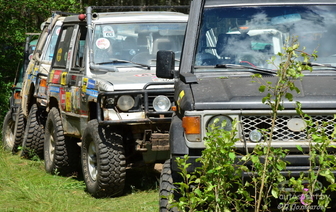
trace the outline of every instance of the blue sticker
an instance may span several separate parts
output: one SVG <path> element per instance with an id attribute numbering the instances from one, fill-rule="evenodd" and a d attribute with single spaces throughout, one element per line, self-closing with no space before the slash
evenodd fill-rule
<path id="1" fill-rule="evenodd" d="M 86 92 L 86 94 L 90 96 L 97 97 L 98 95 L 98 91 L 94 90 L 87 89 Z"/>
<path id="2" fill-rule="evenodd" d="M 50 86 L 49 89 L 50 92 L 59 93 L 60 92 L 60 88 L 58 87 Z"/>
<path id="3" fill-rule="evenodd" d="M 90 88 L 88 89 L 93 88 L 95 87 L 95 80 L 91 79 L 89 79 L 88 82 L 87 88 Z"/>

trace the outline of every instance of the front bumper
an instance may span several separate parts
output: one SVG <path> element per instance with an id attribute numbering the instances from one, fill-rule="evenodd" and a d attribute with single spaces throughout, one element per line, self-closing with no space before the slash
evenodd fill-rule
<path id="1" fill-rule="evenodd" d="M 173 100 L 174 88 L 157 88 L 149 89 L 150 86 L 168 86 L 174 84 L 171 82 L 151 82 L 146 84 L 142 90 L 117 91 L 107 92 L 99 92 L 97 99 L 97 120 L 100 125 L 114 125 L 123 123 L 126 124 L 149 123 L 170 123 L 173 111 L 157 112 L 153 109 L 151 100 L 153 96 L 164 95 L 168 96 L 172 102 Z M 119 96 L 121 95 L 142 95 L 143 103 L 143 109 L 140 111 L 132 113 L 132 112 L 127 113 L 123 112 L 118 112 L 116 109 L 115 111 L 117 119 L 108 120 L 104 119 L 103 99 L 111 97 Z"/>

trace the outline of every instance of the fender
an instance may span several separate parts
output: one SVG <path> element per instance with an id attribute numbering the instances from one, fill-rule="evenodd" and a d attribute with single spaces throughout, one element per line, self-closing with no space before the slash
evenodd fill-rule
<path id="1" fill-rule="evenodd" d="M 170 143 L 170 150 L 172 155 L 185 155 L 189 153 L 189 149 L 184 141 L 184 136 L 182 124 L 182 120 L 177 116 L 174 114 L 172 118 L 172 121 L 170 127 L 170 135 L 169 139 Z"/>

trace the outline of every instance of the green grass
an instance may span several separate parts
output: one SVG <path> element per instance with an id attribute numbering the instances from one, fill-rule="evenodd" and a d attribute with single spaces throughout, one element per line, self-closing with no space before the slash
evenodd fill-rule
<path id="1" fill-rule="evenodd" d="M 45 173 L 43 161 L 33 161 L 22 159 L 15 155 L 5 152 L 1 148 L 0 153 L 0 212 L 55 212 L 65 212 L 69 211 L 74 212 L 81 212 L 85 211 L 96 212 L 102 212 L 107 211 L 112 212 L 149 211 L 158 211 L 158 185 L 159 173 L 153 170 L 142 168 L 128 170 L 127 175 L 125 191 L 125 195 L 115 198 L 95 199 L 85 192 L 85 183 L 78 179 L 55 176 Z"/>

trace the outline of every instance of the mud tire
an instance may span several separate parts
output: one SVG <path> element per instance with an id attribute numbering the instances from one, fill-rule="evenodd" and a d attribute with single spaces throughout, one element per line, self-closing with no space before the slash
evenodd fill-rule
<path id="1" fill-rule="evenodd" d="M 14 134 L 14 145 L 12 149 L 12 153 L 14 154 L 18 152 L 19 151 L 19 147 L 22 147 L 22 145 L 25 129 L 26 124 L 26 120 L 21 107 L 19 107 L 17 111 L 17 114 L 15 119 Z"/>
<path id="2" fill-rule="evenodd" d="M 60 114 L 58 109 L 54 107 L 50 111 L 48 115 L 45 127 L 44 148 L 44 156 L 45 168 L 46 172 L 63 176 L 67 176 L 76 175 L 80 169 L 80 148 L 77 143 L 77 139 L 65 136 Z"/>
<path id="3" fill-rule="evenodd" d="M 97 120 L 91 120 L 88 124 L 83 134 L 81 158 L 82 158 L 82 170 L 84 179 L 88 193 L 97 198 L 120 196 L 123 192 L 125 184 L 126 172 L 126 162 L 124 150 L 122 143 L 123 140 L 121 136 L 112 132 L 107 128 L 98 124 Z"/>
<path id="4" fill-rule="evenodd" d="M 169 159 L 168 161 L 167 159 L 163 165 L 160 178 L 159 197 L 159 211 L 162 212 L 178 212 L 179 210 L 175 207 L 171 208 L 169 204 L 169 199 L 168 201 L 169 196 L 173 194 L 176 188 L 174 184 L 174 179 L 173 174 L 171 168 L 171 160 Z M 176 199 L 177 195 L 178 194 L 174 194 L 174 198 Z"/>
<path id="5" fill-rule="evenodd" d="M 13 120 L 11 110 L 9 110 L 6 114 L 6 115 L 3 122 L 2 132 L 2 136 L 3 148 L 7 151 L 13 152 L 13 149 L 15 141 L 15 134 L 14 136 L 15 128 L 15 120 Z"/>
<path id="6" fill-rule="evenodd" d="M 44 129 L 43 125 L 38 119 L 38 118 L 40 114 L 41 113 L 36 104 L 33 104 L 30 110 L 29 114 L 27 118 L 26 129 L 25 129 L 23 138 L 22 145 L 21 157 L 29 159 L 33 158 L 34 156 L 38 156 L 38 158 L 43 159 L 43 155 L 44 135 Z"/>

